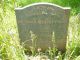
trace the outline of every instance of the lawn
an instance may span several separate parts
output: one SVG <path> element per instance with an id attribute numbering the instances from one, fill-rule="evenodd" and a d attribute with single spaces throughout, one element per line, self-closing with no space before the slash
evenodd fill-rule
<path id="1" fill-rule="evenodd" d="M 80 60 L 80 20 L 79 22 L 80 18 L 80 3 L 79 5 L 80 0 L 72 0 L 74 1 L 69 0 L 63 1 L 65 0 L 15 0 L 17 1 L 13 0 L 0 0 L 0 59 L 5 60 L 26 60 L 30 59 L 34 60 L 32 59 L 37 60 L 39 59 L 50 60 L 48 59 L 53 60 Z M 36 2 L 48 2 L 57 4 L 63 6 L 67 6 L 71 7 L 71 12 L 69 22 L 68 34 L 68 38 L 66 48 L 66 52 L 62 54 L 61 53 L 59 50 L 58 53 L 56 48 L 52 49 L 48 48 L 50 49 L 48 49 L 44 52 L 38 51 L 37 53 L 33 50 L 31 50 L 31 55 L 27 50 L 26 54 L 27 52 L 27 56 L 24 51 L 25 50 L 21 44 L 20 46 L 20 41 L 17 28 L 16 18 L 15 16 L 14 7 L 22 7 L 29 4 L 33 3 Z"/>

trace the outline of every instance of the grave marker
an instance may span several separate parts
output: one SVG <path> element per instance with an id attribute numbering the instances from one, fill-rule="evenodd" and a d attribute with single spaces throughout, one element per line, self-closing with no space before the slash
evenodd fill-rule
<path id="1" fill-rule="evenodd" d="M 48 48 L 49 47 L 53 47 L 52 36 L 53 31 L 54 33 L 56 47 L 60 50 L 64 51 L 65 49 L 67 37 L 68 26 L 69 20 L 70 8 L 62 7 L 54 4 L 48 3 L 35 3 L 30 5 L 29 5 L 22 8 L 16 8 L 15 10 L 17 22 L 19 34 L 19 36 L 21 40 L 21 42 L 25 42 L 25 47 L 30 47 L 32 45 L 31 42 L 30 31 L 31 31 L 37 36 L 36 47 L 37 48 L 42 48 L 44 50 Z"/>

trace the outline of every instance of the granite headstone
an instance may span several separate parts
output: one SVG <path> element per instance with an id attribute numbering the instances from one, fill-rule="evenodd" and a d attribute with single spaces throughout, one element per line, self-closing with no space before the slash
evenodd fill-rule
<path id="1" fill-rule="evenodd" d="M 40 48 L 44 50 L 48 48 L 49 47 L 53 48 L 51 47 L 53 47 L 52 36 L 54 32 L 55 43 L 56 47 L 60 50 L 63 51 L 65 50 L 67 37 L 68 27 L 69 22 L 70 8 L 68 7 L 62 7 L 55 4 L 49 3 L 33 3 L 35 4 L 31 4 L 21 8 L 17 8 L 15 9 L 17 24 L 18 28 L 19 36 L 21 40 L 21 43 L 24 43 L 25 47 L 25 48 L 29 48 L 32 44 L 30 31 L 32 31 L 34 35 L 35 34 L 37 36 L 36 47 L 36 48 Z"/>

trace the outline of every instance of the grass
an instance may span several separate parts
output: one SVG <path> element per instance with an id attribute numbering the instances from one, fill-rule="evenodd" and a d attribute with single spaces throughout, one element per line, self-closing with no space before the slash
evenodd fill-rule
<path id="1" fill-rule="evenodd" d="M 79 22 L 80 18 L 80 15 L 77 14 L 80 12 L 79 6 L 80 7 L 78 3 L 79 3 L 80 0 L 73 1 L 69 2 L 67 2 L 71 0 L 61 1 L 63 0 L 15 0 L 18 2 L 14 3 L 14 0 L 13 1 L 11 0 L 10 1 L 6 0 L 3 1 L 1 0 L 0 5 L 0 58 L 3 60 L 28 60 L 28 58 L 31 58 L 35 60 L 38 58 L 39 59 L 49 59 L 64 60 L 80 60 L 80 20 Z M 71 14 L 69 22 L 70 22 L 69 25 L 68 39 L 67 41 L 66 52 L 62 54 L 60 53 L 62 52 L 57 51 L 57 49 L 56 48 L 52 49 L 50 48 L 45 51 L 46 52 L 41 52 L 41 49 L 38 49 L 38 52 L 35 52 L 35 44 L 34 43 L 35 43 L 34 40 L 36 39 L 34 33 L 33 35 L 31 31 L 31 33 L 32 39 L 34 47 L 33 47 L 34 49 L 31 49 L 31 56 L 28 54 L 29 55 L 25 55 L 24 50 L 24 48 L 20 45 L 18 35 L 16 21 L 15 14 L 14 10 L 13 5 L 16 4 L 16 6 L 24 6 L 28 4 L 30 4 L 36 2 L 45 2 L 45 1 L 58 4 L 64 6 L 71 6 L 72 8 Z M 53 40 L 55 39 L 53 38 L 52 38 Z M 25 58 L 26 56 L 27 58 L 27 59 Z M 26 52 L 28 53 L 30 52 Z M 66 3 L 63 3 L 64 2 Z"/>
<path id="2" fill-rule="evenodd" d="M 20 45 L 18 35 L 16 29 L 17 31 L 16 26 L 15 22 L 16 24 L 15 18 L 16 20 L 13 9 L 12 7 L 7 5 L 9 3 L 4 4 L 4 2 L 3 1 L 0 5 L 0 14 L 1 12 L 0 17 L 0 24 L 1 22 L 0 26 L 1 30 L 0 28 L 0 58 L 3 60 L 24 60 L 25 58 L 24 59 L 25 55 L 23 49 Z M 11 9 L 10 10 L 10 8 L 11 8 Z"/>

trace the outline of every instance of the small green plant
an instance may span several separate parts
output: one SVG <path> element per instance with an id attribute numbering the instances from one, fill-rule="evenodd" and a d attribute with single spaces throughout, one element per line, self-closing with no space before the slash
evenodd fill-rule
<path id="1" fill-rule="evenodd" d="M 55 59 L 56 53 L 57 55 L 57 50 L 55 42 L 55 36 L 53 31 L 52 36 L 52 38 L 53 48 L 49 47 L 48 51 L 49 55 L 49 57 L 51 60 Z"/>
<path id="2" fill-rule="evenodd" d="M 31 49 L 32 55 L 35 56 L 36 52 L 36 45 L 37 37 L 31 30 L 30 32 L 31 36 L 32 46 L 30 47 Z"/>

